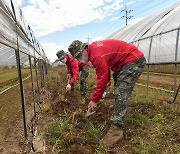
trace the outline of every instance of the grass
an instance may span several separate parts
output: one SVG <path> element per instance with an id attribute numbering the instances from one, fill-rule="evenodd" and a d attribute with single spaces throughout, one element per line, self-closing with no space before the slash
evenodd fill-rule
<path id="1" fill-rule="evenodd" d="M 98 154 L 108 154 L 108 149 L 102 144 L 100 144 L 96 146 L 95 153 Z"/>
<path id="2" fill-rule="evenodd" d="M 130 143 L 132 144 L 132 152 L 135 153 L 176 153 L 180 152 L 179 144 L 180 142 L 179 130 L 178 130 L 180 122 L 180 118 L 178 116 L 180 113 L 179 109 L 178 109 L 172 105 L 165 103 L 167 104 L 162 104 L 159 101 L 144 97 L 143 97 L 136 96 L 132 98 L 131 103 L 133 104 L 129 105 L 133 108 L 133 112 L 130 112 L 127 116 L 127 121 L 126 130 L 127 132 L 131 137 Z"/>
<path id="3" fill-rule="evenodd" d="M 92 122 L 88 121 L 87 122 L 85 126 L 85 131 L 88 138 L 97 139 L 99 139 L 101 137 L 104 130 L 104 126 L 102 125 L 101 124 L 96 127 L 94 126 Z"/>
<path id="4" fill-rule="evenodd" d="M 2 91 L 17 83 L 19 83 L 18 72 L 18 70 L 13 68 L 12 69 L 8 68 L 10 69 L 1 69 L 0 72 L 1 76 L 0 74 L 0 91 Z M 30 76 L 30 70 L 28 69 L 23 69 L 22 72 L 22 77 L 24 78 L 28 76 L 29 74 Z"/>
<path id="5" fill-rule="evenodd" d="M 45 138 L 47 139 L 48 143 L 54 145 L 55 147 L 59 147 L 63 146 L 65 147 L 69 147 L 70 145 L 71 140 L 73 140 L 73 136 L 74 126 L 66 119 L 60 118 L 59 120 L 45 126 L 45 131 L 46 133 Z"/>
<path id="6" fill-rule="evenodd" d="M 180 111 L 179 104 L 168 104 L 166 99 L 172 99 L 172 95 L 161 91 L 149 90 L 148 97 L 146 94 L 146 87 L 135 86 L 132 96 L 130 100 L 124 129 L 125 135 L 123 141 L 108 149 L 103 145 L 99 144 L 99 141 L 109 128 L 109 119 L 112 112 L 109 108 L 109 104 L 114 103 L 114 98 L 107 95 L 107 98 L 100 101 L 98 105 L 98 110 L 96 114 L 86 120 L 82 114 L 85 109 L 87 109 L 87 105 L 91 98 L 91 94 L 96 83 L 96 76 L 94 70 L 90 68 L 90 75 L 88 79 L 88 91 L 85 105 L 81 103 L 81 98 L 78 93 L 79 84 L 76 88 L 74 94 L 70 98 L 70 102 L 61 101 L 63 93 L 63 87 L 65 87 L 66 82 L 64 82 L 66 78 L 64 73 L 65 69 L 63 68 L 56 68 L 55 71 L 50 73 L 47 83 L 53 99 L 48 101 L 55 106 L 57 111 L 65 113 L 60 115 L 56 112 L 53 116 L 53 107 L 45 107 L 48 111 L 51 110 L 52 122 L 45 126 L 45 138 L 48 142 L 48 144 L 53 145 L 53 148 L 63 150 L 64 153 L 79 153 L 78 146 L 85 149 L 89 149 L 91 153 L 101 154 L 112 153 L 118 153 L 117 150 L 126 153 L 148 154 L 150 153 L 163 154 L 167 154 L 171 153 L 176 154 L 180 154 L 180 137 L 179 133 L 180 123 Z M 72 113 L 80 110 L 82 111 L 77 113 L 73 122 L 72 119 Z M 113 84 L 111 84 L 111 90 L 113 90 Z M 179 97 L 177 97 L 177 101 L 179 101 Z"/>
<path id="7" fill-rule="evenodd" d="M 41 106 L 41 111 L 43 112 L 47 112 L 51 110 L 51 104 L 49 103 L 43 103 Z"/>

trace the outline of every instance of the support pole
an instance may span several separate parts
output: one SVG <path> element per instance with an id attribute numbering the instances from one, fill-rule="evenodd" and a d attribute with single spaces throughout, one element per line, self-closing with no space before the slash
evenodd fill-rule
<path id="1" fill-rule="evenodd" d="M 176 96 L 177 79 L 177 64 L 175 64 L 174 67 L 174 93 Z M 175 63 L 177 61 L 178 51 L 178 47 L 179 43 L 178 45 L 179 41 L 179 35 L 180 29 L 178 29 L 177 34 L 176 42 L 175 55 Z"/>
<path id="2" fill-rule="evenodd" d="M 23 117 L 24 131 L 24 135 L 27 140 L 27 131 L 26 116 L 26 111 L 25 102 L 24 89 L 23 85 L 22 74 L 20 62 L 20 57 L 19 50 L 15 50 L 17 64 L 18 72 L 19 81 L 21 96 L 22 109 Z"/>
<path id="3" fill-rule="evenodd" d="M 151 50 L 153 37 L 151 37 L 150 42 L 149 50 L 148 59 L 148 64 L 150 61 Z M 147 79 L 147 94 L 148 96 L 149 83 L 149 64 L 148 66 Z"/>

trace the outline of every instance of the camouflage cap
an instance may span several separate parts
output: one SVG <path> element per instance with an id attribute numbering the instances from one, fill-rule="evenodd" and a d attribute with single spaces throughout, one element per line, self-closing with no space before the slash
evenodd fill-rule
<path id="1" fill-rule="evenodd" d="M 59 50 L 56 54 L 59 60 L 62 60 L 65 56 L 66 54 L 64 50 Z"/>
<path id="2" fill-rule="evenodd" d="M 71 54 L 73 58 L 77 58 L 78 56 L 84 49 L 88 44 L 86 43 L 82 43 L 82 42 L 78 40 L 74 40 L 70 45 L 68 49 Z"/>

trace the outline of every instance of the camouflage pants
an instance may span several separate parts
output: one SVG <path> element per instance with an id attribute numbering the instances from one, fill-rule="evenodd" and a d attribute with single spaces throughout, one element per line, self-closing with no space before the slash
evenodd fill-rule
<path id="1" fill-rule="evenodd" d="M 137 61 L 137 62 L 124 65 L 120 71 L 121 72 L 116 72 L 113 74 L 114 82 L 115 103 L 114 111 L 110 119 L 110 121 L 114 124 L 120 126 L 118 127 L 123 127 L 126 115 L 128 104 L 129 100 L 136 82 L 143 71 L 146 61 L 144 57 Z"/>
<path id="2" fill-rule="evenodd" d="M 85 95 L 86 93 L 86 78 L 88 77 L 89 73 L 89 66 L 83 66 L 80 71 L 81 71 L 80 80 L 80 90 L 82 95 Z"/>

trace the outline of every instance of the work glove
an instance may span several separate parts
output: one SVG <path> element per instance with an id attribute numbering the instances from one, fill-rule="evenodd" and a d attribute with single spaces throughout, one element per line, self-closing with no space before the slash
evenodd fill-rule
<path id="1" fill-rule="evenodd" d="M 102 95 L 102 98 L 105 98 L 107 93 L 106 94 L 106 90 Z"/>
<path id="2" fill-rule="evenodd" d="M 105 98 L 106 96 L 106 95 L 110 89 L 111 88 L 110 85 L 111 87 L 111 82 L 109 81 L 106 87 L 106 91 L 104 91 L 103 95 L 102 93 L 102 98 Z"/>
<path id="3" fill-rule="evenodd" d="M 71 90 L 71 85 L 69 84 L 66 86 L 66 90 L 69 91 Z"/>

